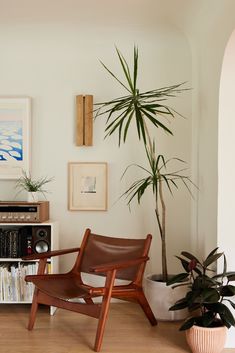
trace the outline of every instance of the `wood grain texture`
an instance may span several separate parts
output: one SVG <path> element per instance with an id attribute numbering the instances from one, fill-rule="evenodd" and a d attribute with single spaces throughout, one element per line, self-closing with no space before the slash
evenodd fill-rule
<path id="1" fill-rule="evenodd" d="M 98 322 L 97 331 L 94 348 L 96 352 L 100 351 L 110 304 L 111 298 L 116 296 L 115 291 L 117 286 L 118 297 L 125 300 L 135 300 L 141 306 L 151 325 L 157 325 L 157 321 L 145 297 L 142 286 L 142 280 L 145 267 L 152 238 L 149 233 L 144 239 L 126 239 L 107 237 L 91 233 L 91 229 L 86 229 L 77 259 L 71 271 L 64 274 L 49 274 L 42 275 L 42 271 L 37 275 L 30 275 L 26 276 L 26 281 L 34 284 L 35 288 L 28 328 L 30 331 L 33 328 L 39 303 L 55 307 L 69 310 L 97 318 Z M 102 304 L 90 302 L 92 296 L 98 296 L 95 292 L 97 288 L 90 286 L 90 291 L 87 285 L 83 283 L 81 272 L 93 273 L 95 270 L 107 273 L 104 287 L 99 290 L 99 295 L 102 295 Z M 115 278 L 127 279 L 131 282 L 127 285 L 114 285 Z M 75 298 L 85 299 L 86 304 L 69 300 Z M 108 247 L 108 251 L 102 250 L 102 245 L 104 241 Z M 101 262 L 106 265 L 93 266 L 93 272 L 90 267 Z M 46 258 L 39 261 L 39 270 L 41 263 L 46 262 Z M 117 261 L 109 262 L 111 252 L 111 258 Z M 89 252 L 92 251 L 92 260 Z M 66 253 L 63 249 L 61 253 Z"/>
<path id="2" fill-rule="evenodd" d="M 91 353 L 93 350 L 93 341 L 97 326 L 97 320 L 89 317 L 60 309 L 59 308 L 53 318 L 49 314 L 49 310 L 45 307 L 39 307 L 37 320 L 34 331 L 29 331 L 26 329 L 30 307 L 26 305 L 2 305 L 0 308 L 1 353 Z M 113 303 L 110 308 L 111 312 L 107 321 L 106 330 L 101 352 L 108 353 L 191 353 L 186 343 L 184 333 L 178 331 L 181 322 L 172 323 L 170 322 L 159 322 L 158 326 L 152 327 L 145 323 L 147 319 L 143 316 L 140 308 L 133 304 L 129 303 Z M 234 353 L 234 349 L 225 349 L 222 353 Z"/>
<path id="3" fill-rule="evenodd" d="M 93 144 L 93 96 L 91 95 L 85 95 L 85 103 L 84 101 L 85 107 L 84 111 L 85 127 L 85 138 L 84 142 L 85 146 L 92 146 Z"/>
<path id="4" fill-rule="evenodd" d="M 92 146 L 93 142 L 93 96 L 91 95 L 77 95 L 76 98 L 76 145 L 79 146 Z"/>
<path id="5" fill-rule="evenodd" d="M 77 248 L 71 248 L 67 249 L 59 250 L 48 251 L 44 253 L 38 253 L 22 257 L 23 260 L 29 260 L 27 261 L 34 260 L 48 258 L 55 256 L 63 255 L 75 252 L 79 252 L 80 248 L 79 247 Z"/>
<path id="6" fill-rule="evenodd" d="M 49 201 L 28 202 L 26 202 L 28 201 L 0 201 L 0 206 L 4 207 L 5 206 L 15 206 L 19 207 L 22 206 L 26 206 L 28 207 L 32 205 L 33 206 L 37 206 L 38 214 L 36 218 L 36 220 L 33 216 L 30 220 L 23 220 L 20 218 L 14 219 L 14 222 L 15 223 L 41 223 L 49 220 Z M 12 221 L 10 221 L 7 217 L 4 221 L 1 217 L 1 223 L 13 223 Z"/>
<path id="7" fill-rule="evenodd" d="M 76 145 L 79 146 L 83 146 L 84 144 L 84 102 L 83 95 L 77 95 L 76 98 Z"/>

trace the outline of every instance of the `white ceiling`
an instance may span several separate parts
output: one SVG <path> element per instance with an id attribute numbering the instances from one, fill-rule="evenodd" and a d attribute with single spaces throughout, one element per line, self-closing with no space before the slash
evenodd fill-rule
<path id="1" fill-rule="evenodd" d="M 235 0 L 120 0 L 116 1 L 112 0 L 0 0 L 0 24 L 7 24 L 40 23 L 69 23 L 84 22 L 104 26 L 110 23 L 120 25 L 127 23 L 131 25 L 145 24 L 150 26 L 155 25 L 160 22 L 169 22 L 183 28 L 193 28 L 196 23 L 197 28 L 206 25 L 212 16 L 223 16 L 223 9 L 229 6 L 235 7 Z"/>
<path id="2" fill-rule="evenodd" d="M 234 27 L 235 0 L 8 0 L 0 0 L 0 25 L 6 25 L 11 27 L 25 25 L 48 25 L 52 26 L 61 25 L 66 27 L 78 25 L 82 28 L 84 23 L 84 31 L 89 30 L 89 25 L 92 30 L 101 26 L 102 30 L 109 31 L 111 26 L 117 30 L 122 27 L 125 28 L 129 27 L 145 29 L 147 34 L 149 29 L 152 34 L 162 26 L 160 25 L 175 27 L 184 33 L 191 44 L 200 45 L 201 42 L 206 42 L 206 47 L 210 48 L 210 40 L 217 41 L 220 36 L 226 38 L 222 40 L 226 42 Z M 85 39 L 86 32 L 81 32 Z"/>

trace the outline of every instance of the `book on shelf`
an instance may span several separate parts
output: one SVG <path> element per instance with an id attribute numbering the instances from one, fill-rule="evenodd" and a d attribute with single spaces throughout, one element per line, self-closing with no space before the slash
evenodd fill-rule
<path id="1" fill-rule="evenodd" d="M 0 302 L 27 302 L 31 301 L 33 296 L 34 288 L 33 284 L 25 281 L 25 276 L 29 275 L 33 275 L 37 273 L 38 269 L 38 262 L 26 262 L 28 263 L 22 262 L 8 262 L 4 263 L 0 263 Z"/>

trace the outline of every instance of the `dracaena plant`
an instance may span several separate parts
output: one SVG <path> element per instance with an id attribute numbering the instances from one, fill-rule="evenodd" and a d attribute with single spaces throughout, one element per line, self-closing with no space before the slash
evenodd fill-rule
<path id="1" fill-rule="evenodd" d="M 224 325 L 229 328 L 235 325 L 234 317 L 231 311 L 224 303 L 226 302 L 230 304 L 233 309 L 235 309 L 235 305 L 231 298 L 235 295 L 235 286 L 230 283 L 231 281 L 235 281 L 235 272 L 228 272 L 226 258 L 223 253 L 217 253 L 218 248 L 215 248 L 206 258 L 204 261 L 200 261 L 191 253 L 183 251 L 180 256 L 176 256 L 180 261 L 183 267 L 184 272 L 177 274 L 168 281 L 168 285 L 173 285 L 173 287 L 184 286 L 188 286 L 188 291 L 185 296 L 185 297 L 177 301 L 169 310 L 179 310 L 187 308 L 189 309 L 190 316 L 183 324 L 180 328 L 180 330 L 186 330 L 195 325 L 205 327 L 214 327 Z M 223 271 L 218 274 L 215 273 L 214 266 L 217 261 L 221 257 L 223 257 Z"/>
<path id="2" fill-rule="evenodd" d="M 141 93 L 137 86 L 138 70 L 138 49 L 134 46 L 134 51 L 133 68 L 132 72 L 125 58 L 117 48 L 116 50 L 123 73 L 124 81 L 118 78 L 106 65 L 102 64 L 105 69 L 123 88 L 127 94 L 113 100 L 97 103 L 96 116 L 102 116 L 106 117 L 106 127 L 105 129 L 106 137 L 116 133 L 118 134 L 119 145 L 126 142 L 128 135 L 128 131 L 135 126 L 139 140 L 142 141 L 146 152 L 148 167 L 135 164 L 130 165 L 141 169 L 145 175 L 140 180 L 135 180 L 122 196 L 127 198 L 128 206 L 136 197 L 139 203 L 147 188 L 151 188 L 153 192 L 155 203 L 155 212 L 162 245 L 162 280 L 166 282 L 168 277 L 166 243 L 166 207 L 164 199 L 164 192 L 163 183 L 172 194 L 173 188 L 178 188 L 178 183 L 181 182 L 189 189 L 190 179 L 185 173 L 185 169 L 173 170 L 169 171 L 168 167 L 173 161 L 183 163 L 183 161 L 177 158 L 165 159 L 164 155 L 156 153 L 156 145 L 150 133 L 150 127 L 159 128 L 172 136 L 172 132 L 167 125 L 167 121 L 179 115 L 168 103 L 168 99 L 174 97 L 188 89 L 182 87 L 183 83 L 147 91 Z M 129 168 L 129 166 L 124 173 L 125 174 Z"/>

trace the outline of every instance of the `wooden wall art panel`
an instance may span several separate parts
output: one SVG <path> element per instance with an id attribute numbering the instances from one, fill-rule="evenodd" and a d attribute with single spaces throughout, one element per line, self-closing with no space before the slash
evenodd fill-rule
<path id="1" fill-rule="evenodd" d="M 91 95 L 77 95 L 76 98 L 76 145 L 79 146 L 92 146 L 93 144 L 93 96 Z"/>

